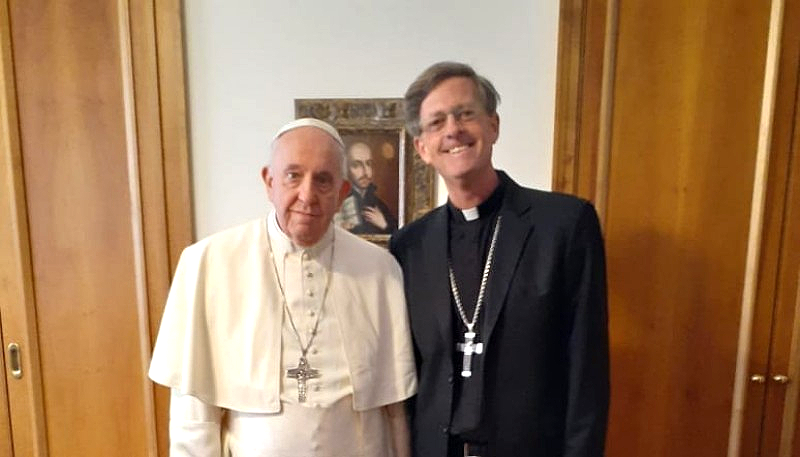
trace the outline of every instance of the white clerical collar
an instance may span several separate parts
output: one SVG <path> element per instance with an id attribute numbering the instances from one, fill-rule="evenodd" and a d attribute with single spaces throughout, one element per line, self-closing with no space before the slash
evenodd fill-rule
<path id="1" fill-rule="evenodd" d="M 316 257 L 329 246 L 333 237 L 334 226 L 331 223 L 328 228 L 320 240 L 313 245 L 306 247 L 296 245 L 283 231 L 278 224 L 276 211 L 272 210 L 267 218 L 267 229 L 271 238 L 272 248 L 278 257 L 282 257 L 288 254 L 299 252 L 306 252 L 312 257 Z"/>
<path id="2" fill-rule="evenodd" d="M 473 208 L 462 209 L 460 210 L 462 213 L 466 221 L 470 221 L 477 220 L 480 216 L 479 212 L 478 207 L 471 207 Z"/>

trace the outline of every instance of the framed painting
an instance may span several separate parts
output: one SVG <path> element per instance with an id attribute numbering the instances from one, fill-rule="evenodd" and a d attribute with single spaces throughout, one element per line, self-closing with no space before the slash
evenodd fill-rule
<path id="1" fill-rule="evenodd" d="M 346 178 L 351 182 L 351 191 L 334 219 L 336 223 L 354 234 L 385 247 L 391 234 L 400 227 L 431 210 L 435 202 L 434 189 L 435 175 L 433 169 L 425 164 L 414 151 L 412 141 L 405 128 L 403 118 L 403 100 L 399 98 L 374 98 L 370 99 L 295 99 L 295 114 L 297 118 L 310 117 L 323 120 L 336 127 L 345 143 L 346 161 Z"/>

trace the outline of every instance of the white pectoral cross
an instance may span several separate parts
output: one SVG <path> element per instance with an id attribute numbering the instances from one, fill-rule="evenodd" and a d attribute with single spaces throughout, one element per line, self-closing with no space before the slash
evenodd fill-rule
<path id="1" fill-rule="evenodd" d="M 471 377 L 472 373 L 471 366 L 472 358 L 473 354 L 482 354 L 483 350 L 483 343 L 475 343 L 476 332 L 468 331 L 464 333 L 464 343 L 457 343 L 457 350 L 463 353 L 462 371 L 461 376 L 465 378 Z"/>
<path id="2" fill-rule="evenodd" d="M 302 403 L 306 401 L 307 397 L 307 380 L 320 377 L 319 371 L 310 367 L 305 357 L 301 357 L 298 365 L 296 368 L 288 369 L 286 372 L 286 376 L 292 379 L 296 379 L 298 384 L 298 402 Z"/>

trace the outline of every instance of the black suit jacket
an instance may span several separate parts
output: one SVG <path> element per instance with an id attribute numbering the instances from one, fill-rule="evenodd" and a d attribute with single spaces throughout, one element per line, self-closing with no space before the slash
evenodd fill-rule
<path id="1" fill-rule="evenodd" d="M 483 390 L 483 422 L 489 437 L 489 455 L 493 457 L 535 456 L 550 457 L 583 457 L 603 455 L 609 395 L 606 290 L 604 250 L 597 216 L 591 204 L 575 197 L 520 187 L 503 172 L 497 171 L 506 188 L 499 214 L 503 217 L 487 291 L 481 340 L 485 343 L 482 370 L 473 373 Z M 402 266 L 419 378 L 419 393 L 409 401 L 413 451 L 416 457 L 446 457 L 453 402 L 453 377 L 460 374 L 453 366 L 453 312 L 447 274 L 448 218 L 446 207 L 442 206 L 404 227 L 390 240 L 390 249 Z"/>

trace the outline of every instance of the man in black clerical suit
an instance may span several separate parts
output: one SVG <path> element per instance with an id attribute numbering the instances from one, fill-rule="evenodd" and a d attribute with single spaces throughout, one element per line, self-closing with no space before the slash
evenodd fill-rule
<path id="1" fill-rule="evenodd" d="M 355 225 L 348 228 L 352 233 L 361 234 L 390 234 L 397 229 L 397 220 L 391 213 L 388 207 L 376 194 L 376 186 L 373 181 L 373 172 L 372 149 L 364 142 L 355 142 L 347 148 L 347 162 L 348 178 L 352 185 L 348 199 L 352 201 L 355 207 L 354 212 Z"/>
<path id="2" fill-rule="evenodd" d="M 419 378 L 418 394 L 408 404 L 411 420 L 413 453 L 418 457 L 472 456 L 489 457 L 580 457 L 603 456 L 609 400 L 608 345 L 604 249 L 598 219 L 592 204 L 575 197 L 521 187 L 492 164 L 492 148 L 499 134 L 498 95 L 492 84 L 467 65 L 443 61 L 427 69 L 411 84 L 405 96 L 407 128 L 422 159 L 436 169 L 447 187 L 449 202 L 399 230 L 390 241 L 390 249 L 402 266 Z"/>

